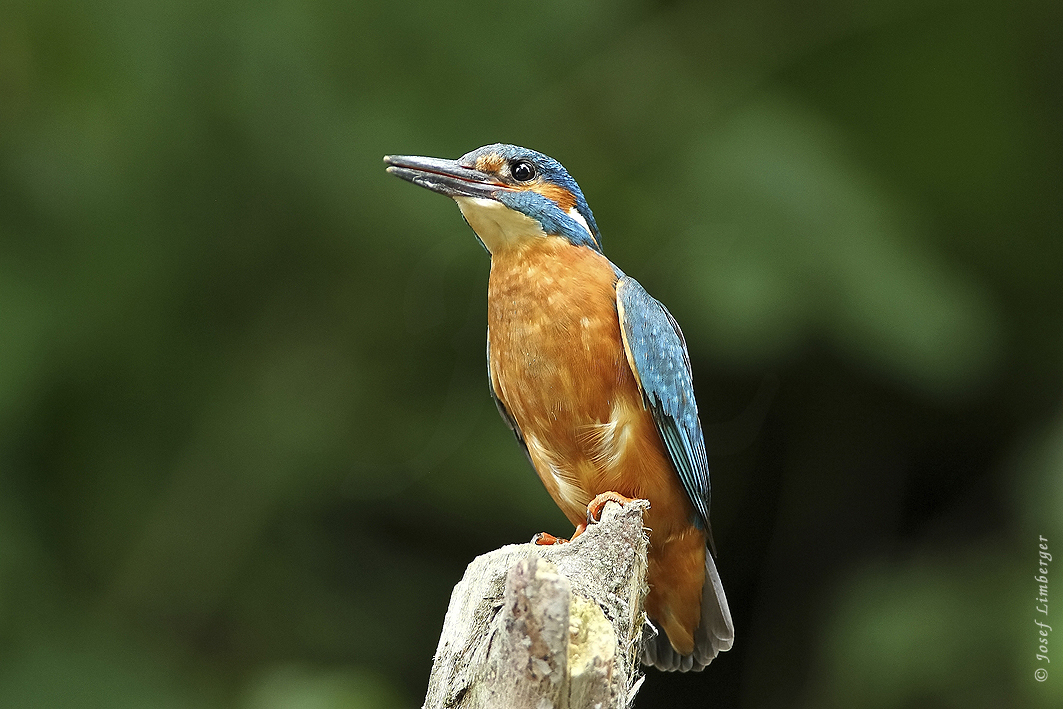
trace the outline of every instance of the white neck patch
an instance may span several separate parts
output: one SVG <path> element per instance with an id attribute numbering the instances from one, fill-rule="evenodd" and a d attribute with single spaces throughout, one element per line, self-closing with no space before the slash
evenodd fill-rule
<path id="1" fill-rule="evenodd" d="M 597 243 L 597 240 L 584 217 L 577 209 L 577 208 L 573 206 L 568 210 L 567 215 L 583 227 L 591 238 L 593 242 Z"/>

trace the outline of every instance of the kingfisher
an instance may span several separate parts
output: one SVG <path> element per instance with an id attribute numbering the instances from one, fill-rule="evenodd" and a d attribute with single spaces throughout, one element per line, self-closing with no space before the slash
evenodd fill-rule
<path id="1" fill-rule="evenodd" d="M 715 550 L 709 522 L 710 486 L 706 448 L 693 390 L 690 361 L 684 336 L 670 312 L 604 255 L 599 228 L 579 186 L 559 162 L 537 151 L 509 144 L 491 144 L 453 160 L 418 156 L 384 156 L 388 173 L 453 199 L 489 256 L 487 355 L 490 394 L 546 489 L 575 528 L 573 539 L 598 520 L 607 501 L 649 500 L 644 522 L 649 534 L 646 609 L 642 663 L 668 671 L 700 670 L 733 644 L 734 629 L 724 590 L 713 557 Z M 544 532 L 534 540 L 541 544 L 566 542 Z"/>

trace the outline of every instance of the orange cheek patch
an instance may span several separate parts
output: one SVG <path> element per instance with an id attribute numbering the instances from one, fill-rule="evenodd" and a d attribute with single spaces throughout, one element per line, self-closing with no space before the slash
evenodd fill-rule
<path id="1" fill-rule="evenodd" d="M 562 211 L 568 212 L 576 203 L 573 193 L 566 189 L 552 184 L 536 184 L 528 187 L 533 190 L 552 200 L 559 206 Z"/>

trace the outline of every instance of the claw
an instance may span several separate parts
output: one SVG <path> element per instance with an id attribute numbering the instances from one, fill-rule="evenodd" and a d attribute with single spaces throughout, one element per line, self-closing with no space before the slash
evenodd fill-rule
<path id="1" fill-rule="evenodd" d="M 622 505 L 632 502 L 634 499 L 623 496 L 614 491 L 609 491 L 598 494 L 588 505 L 587 510 L 587 520 L 588 524 L 597 524 L 600 520 L 602 511 L 606 503 L 611 502 L 615 502 Z"/>
<path id="2" fill-rule="evenodd" d="M 608 491 L 597 495 L 589 504 L 587 508 L 587 522 L 579 524 L 575 529 L 570 539 L 574 540 L 586 531 L 589 524 L 597 524 L 600 520 L 602 510 L 607 502 L 614 502 L 624 505 L 634 500 L 612 491 Z M 569 543 L 568 539 L 560 538 L 547 532 L 540 532 L 533 536 L 531 543 L 542 546 Z"/>
<path id="3" fill-rule="evenodd" d="M 569 543 L 569 539 L 559 538 L 547 532 L 540 532 L 533 536 L 530 542 L 537 545 L 546 546 Z"/>

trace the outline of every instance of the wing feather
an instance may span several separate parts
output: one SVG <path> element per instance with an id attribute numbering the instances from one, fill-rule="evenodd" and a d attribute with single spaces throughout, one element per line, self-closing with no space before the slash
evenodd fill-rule
<path id="1" fill-rule="evenodd" d="M 676 321 L 662 304 L 650 296 L 638 282 L 625 275 L 617 281 L 617 304 L 623 342 L 629 365 L 634 373 L 647 407 L 684 488 L 696 512 L 699 524 L 709 531 L 710 484 L 707 456 L 693 391 L 690 362 L 684 337 Z"/>

